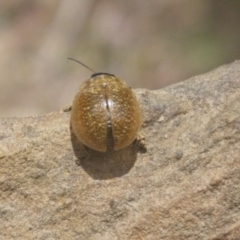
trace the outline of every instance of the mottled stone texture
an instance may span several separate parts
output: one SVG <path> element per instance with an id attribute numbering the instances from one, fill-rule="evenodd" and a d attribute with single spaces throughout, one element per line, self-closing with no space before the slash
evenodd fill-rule
<path id="1" fill-rule="evenodd" d="M 240 239 L 240 60 L 231 64 L 223 66 L 210 72 L 160 90 L 152 91 L 141 89 L 135 90 L 141 104 L 144 122 L 142 131 L 146 138 L 148 149 L 147 153 L 137 153 L 133 146 L 115 153 L 101 154 L 91 151 L 88 159 L 80 161 L 82 147 L 69 128 L 70 113 L 61 111 L 35 117 L 0 119 L 0 239 L 75 239 L 102 239 L 107 240 L 124 239 L 162 239 L 177 240 L 196 239 L 227 240 Z"/>

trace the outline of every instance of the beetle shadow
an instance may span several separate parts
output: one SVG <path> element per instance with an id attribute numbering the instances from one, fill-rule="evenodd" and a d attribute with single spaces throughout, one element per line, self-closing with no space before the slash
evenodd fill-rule
<path id="1" fill-rule="evenodd" d="M 138 149 L 132 144 L 125 148 L 118 151 L 108 152 L 104 153 L 96 151 L 92 149 L 88 148 L 79 141 L 73 131 L 70 124 L 71 141 L 74 153 L 77 159 L 76 164 L 81 166 L 89 176 L 95 179 L 101 180 L 114 178 L 122 176 L 129 172 L 132 167 L 133 167 L 135 162 L 136 162 Z"/>

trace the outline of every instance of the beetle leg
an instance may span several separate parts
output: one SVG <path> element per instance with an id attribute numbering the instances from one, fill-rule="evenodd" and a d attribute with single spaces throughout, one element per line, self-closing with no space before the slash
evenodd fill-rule
<path id="1" fill-rule="evenodd" d="M 145 139 L 145 138 L 142 133 L 138 133 L 136 138 L 134 142 L 134 144 L 140 151 L 145 153 L 147 150 Z"/>
<path id="2" fill-rule="evenodd" d="M 76 158 L 76 163 L 77 165 L 81 165 L 81 161 L 84 160 L 86 160 L 91 155 L 88 150 L 88 147 L 84 145 L 83 144 L 80 150 L 80 152 L 77 159 Z"/>
<path id="3" fill-rule="evenodd" d="M 72 106 L 73 105 L 69 104 L 64 106 L 60 109 L 60 111 L 65 112 L 70 112 L 72 110 Z"/>

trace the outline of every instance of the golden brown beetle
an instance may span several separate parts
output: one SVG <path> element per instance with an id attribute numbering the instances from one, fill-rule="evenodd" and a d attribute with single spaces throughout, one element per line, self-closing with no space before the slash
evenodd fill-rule
<path id="1" fill-rule="evenodd" d="M 131 144 L 136 138 L 141 126 L 141 113 L 139 104 L 132 90 L 123 81 L 111 74 L 105 73 L 94 73 L 91 77 L 83 83 L 72 104 L 71 123 L 73 131 L 79 140 L 88 147 L 101 152 L 111 151 L 113 150 L 117 151 Z"/>

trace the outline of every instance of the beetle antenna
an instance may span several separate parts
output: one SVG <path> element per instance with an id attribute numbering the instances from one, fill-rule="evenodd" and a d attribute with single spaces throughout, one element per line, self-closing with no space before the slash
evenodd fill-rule
<path id="1" fill-rule="evenodd" d="M 94 73 L 96 73 L 96 72 L 86 65 L 79 61 L 72 58 L 68 58 L 68 59 L 76 62 L 80 64 Z"/>

